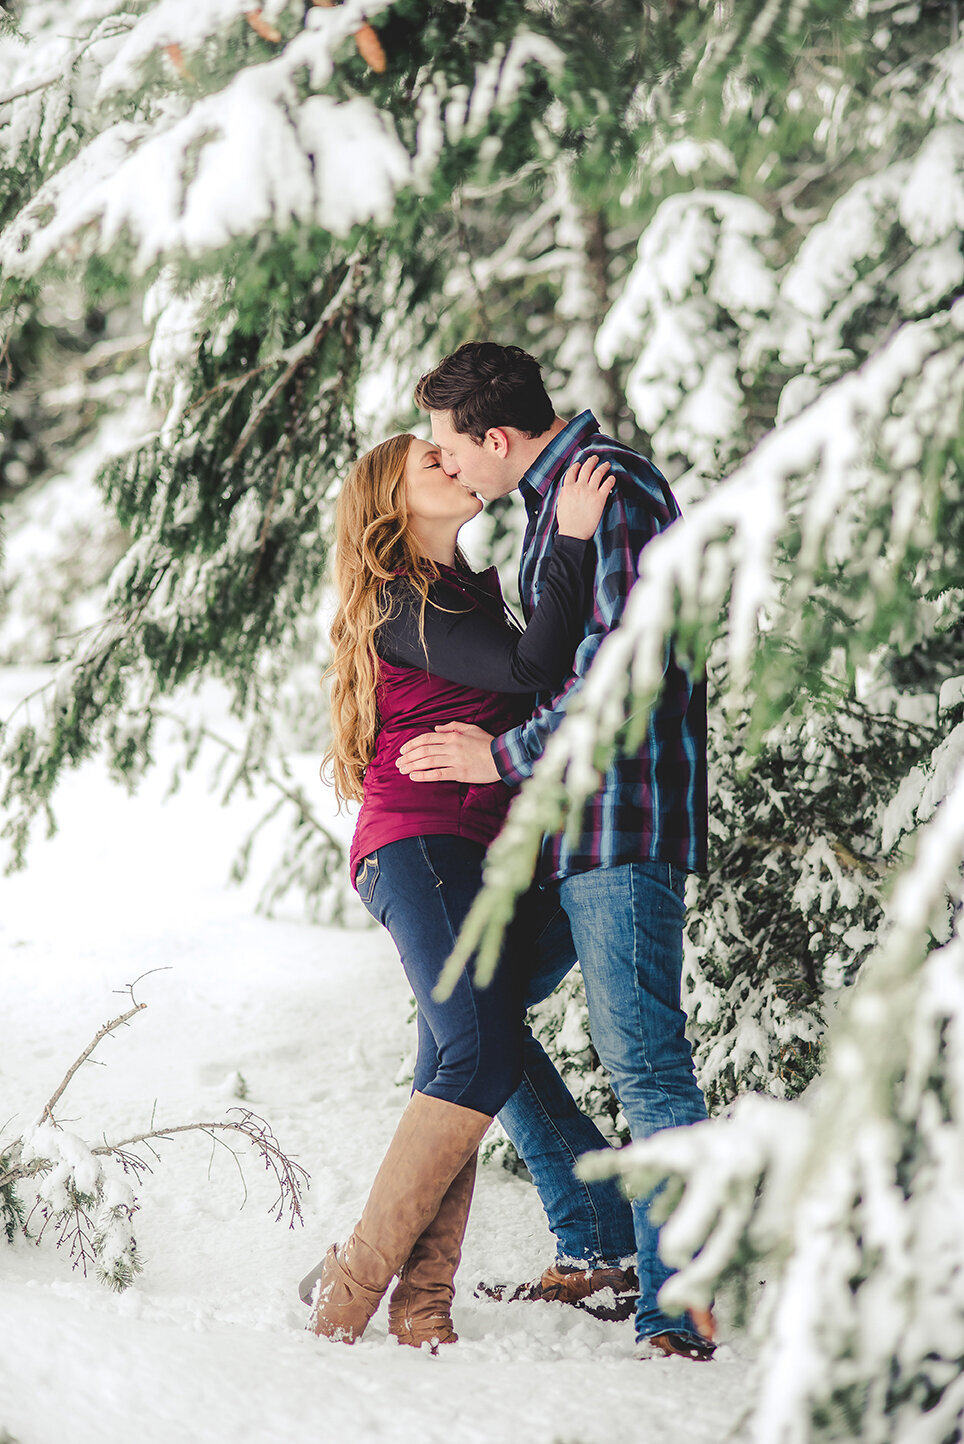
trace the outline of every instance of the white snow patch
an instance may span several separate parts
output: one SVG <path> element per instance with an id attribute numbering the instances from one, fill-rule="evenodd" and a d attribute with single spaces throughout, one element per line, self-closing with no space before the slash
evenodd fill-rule
<path id="1" fill-rule="evenodd" d="M 7 1043 L 0 1055 L 4 1142 L 27 1127 L 97 1027 L 125 1008 L 124 985 L 149 970 L 135 991 L 149 1007 L 103 1045 L 71 1083 L 60 1108 L 71 1132 L 87 1142 L 127 1136 L 149 1125 L 223 1116 L 226 1077 L 243 1073 L 251 1107 L 270 1121 L 280 1141 L 313 1174 L 303 1231 L 272 1222 L 273 1187 L 254 1158 L 241 1154 L 249 1197 L 244 1207 L 236 1163 L 207 1139 L 189 1135 L 160 1146 L 162 1157 L 137 1192 L 140 1208 L 134 1223 L 145 1272 L 121 1295 L 72 1271 L 51 1240 L 0 1247 L 5 1279 L 0 1298 L 0 1426 L 29 1444 L 185 1444 L 222 1444 L 225 1438 L 268 1444 L 308 1437 L 357 1444 L 489 1444 L 495 1421 L 531 1444 L 554 1444 L 564 1432 L 584 1444 L 650 1436 L 669 1444 L 714 1444 L 735 1426 L 745 1402 L 750 1372 L 739 1348 L 726 1344 L 712 1367 L 634 1360 L 632 1324 L 606 1324 L 556 1304 L 504 1305 L 472 1297 L 475 1280 L 533 1277 L 551 1258 L 551 1242 L 534 1189 L 493 1166 L 480 1175 L 458 1283 L 454 1317 L 462 1342 L 435 1360 L 388 1338 L 384 1308 L 352 1349 L 307 1335 L 296 1282 L 328 1245 L 352 1228 L 407 1094 L 392 1082 L 411 1043 L 407 986 L 388 936 L 376 929 L 348 932 L 253 916 L 256 883 L 227 892 L 223 883 L 237 841 L 265 805 L 242 797 L 223 811 L 207 791 L 205 762 L 165 804 L 162 792 L 179 747 L 159 737 L 160 763 L 134 798 L 109 785 L 97 761 L 70 775 L 57 793 L 59 835 L 33 849 L 26 872 L 4 882 L 0 953 L 18 978 L 3 1000 Z M 4 713 L 34 678 L 0 668 L 0 704 Z M 230 719 L 213 714 L 211 725 L 230 728 Z"/>

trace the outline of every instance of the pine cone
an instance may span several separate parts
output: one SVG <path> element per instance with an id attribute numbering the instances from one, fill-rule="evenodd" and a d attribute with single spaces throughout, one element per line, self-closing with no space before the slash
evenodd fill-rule
<path id="1" fill-rule="evenodd" d="M 359 54 L 374 71 L 383 74 L 388 66 L 385 53 L 377 34 L 371 25 L 366 22 L 355 32 L 354 37 Z M 335 0 L 311 0 L 315 6 L 321 8 L 333 8 Z"/>
<path id="2" fill-rule="evenodd" d="M 193 81 L 195 78 L 184 60 L 181 48 L 176 42 L 164 46 L 165 53 L 178 75 L 187 80 Z"/>
<path id="3" fill-rule="evenodd" d="M 375 72 L 382 73 L 386 70 L 387 63 L 385 53 L 376 33 L 370 24 L 364 23 L 355 34 L 355 42 L 360 55 Z"/>
<path id="4" fill-rule="evenodd" d="M 281 33 L 276 27 L 265 20 L 260 9 L 244 12 L 244 17 L 253 30 L 263 39 L 274 44 L 280 43 L 282 39 Z"/>

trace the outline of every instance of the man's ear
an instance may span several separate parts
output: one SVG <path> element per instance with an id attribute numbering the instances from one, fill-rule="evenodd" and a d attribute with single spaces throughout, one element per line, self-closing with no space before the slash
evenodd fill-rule
<path id="1" fill-rule="evenodd" d="M 501 428 L 488 428 L 485 434 L 484 443 L 485 447 L 501 459 L 505 459 L 509 453 L 510 440 L 507 431 Z"/>

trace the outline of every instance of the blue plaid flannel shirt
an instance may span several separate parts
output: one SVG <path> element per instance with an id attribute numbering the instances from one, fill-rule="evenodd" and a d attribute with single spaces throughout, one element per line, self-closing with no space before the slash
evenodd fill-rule
<path id="1" fill-rule="evenodd" d="M 681 515 L 666 480 L 650 462 L 601 432 L 591 411 L 583 411 L 553 438 L 519 483 L 528 516 L 519 576 L 519 592 L 527 620 L 536 606 L 555 535 L 556 486 L 570 465 L 593 454 L 610 463 L 616 483 L 594 538 L 595 568 L 592 604 L 569 678 L 555 695 L 540 694 L 532 719 L 493 740 L 492 753 L 503 780 L 516 785 L 529 776 L 551 733 L 559 726 L 570 698 L 576 694 L 604 637 L 619 623 L 636 576 L 641 548 Z M 543 879 L 642 860 L 667 862 L 684 869 L 701 871 L 707 864 L 706 686 L 703 681 L 693 681 L 670 654 L 661 697 L 651 717 L 647 737 L 637 754 L 615 760 L 587 807 L 576 838 L 546 837 L 540 873 Z"/>

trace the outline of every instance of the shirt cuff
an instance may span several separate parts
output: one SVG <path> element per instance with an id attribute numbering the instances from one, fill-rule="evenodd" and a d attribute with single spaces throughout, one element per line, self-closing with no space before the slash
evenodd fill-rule
<path id="1" fill-rule="evenodd" d="M 509 733 L 493 738 L 490 749 L 502 782 L 512 786 L 518 786 L 530 776 L 532 771 L 532 762 L 519 739 L 519 728 L 513 733 Z"/>
<path id="2" fill-rule="evenodd" d="M 557 533 L 553 540 L 553 552 L 557 548 L 577 561 L 581 562 L 587 550 L 592 544 L 592 539 L 585 539 Z"/>

